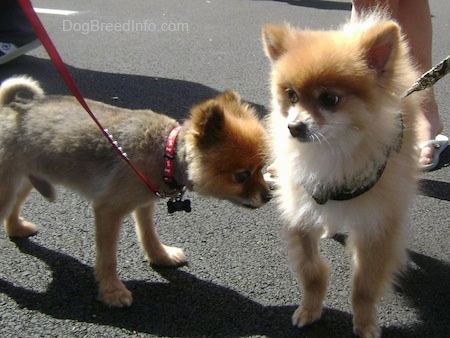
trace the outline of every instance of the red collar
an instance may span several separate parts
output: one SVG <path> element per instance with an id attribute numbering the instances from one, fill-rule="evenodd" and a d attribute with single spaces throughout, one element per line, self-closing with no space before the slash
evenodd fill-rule
<path id="1" fill-rule="evenodd" d="M 183 186 L 177 183 L 174 177 L 174 159 L 176 142 L 180 129 L 181 131 L 181 126 L 177 126 L 171 130 L 167 139 L 166 142 L 164 157 L 164 175 L 163 177 L 166 184 L 173 189 L 180 190 Z"/>

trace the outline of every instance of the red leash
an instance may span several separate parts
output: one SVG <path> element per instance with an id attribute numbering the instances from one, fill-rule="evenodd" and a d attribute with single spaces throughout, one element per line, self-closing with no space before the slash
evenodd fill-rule
<path id="1" fill-rule="evenodd" d="M 33 27 L 35 32 L 48 54 L 58 72 L 76 99 L 91 117 L 108 141 L 118 153 L 153 192 L 159 197 L 164 197 L 164 193 L 159 191 L 131 162 L 127 156 L 113 139 L 106 128 L 105 129 L 93 113 L 84 99 L 80 91 L 50 38 L 33 8 L 30 0 L 18 0 L 28 19 Z"/>

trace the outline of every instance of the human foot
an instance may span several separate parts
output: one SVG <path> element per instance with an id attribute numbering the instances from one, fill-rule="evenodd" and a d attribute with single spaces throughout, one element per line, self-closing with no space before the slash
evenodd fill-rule
<path id="1" fill-rule="evenodd" d="M 422 105 L 423 114 L 418 116 L 418 129 L 417 127 L 418 144 L 420 151 L 420 156 L 419 161 L 420 167 L 424 170 L 431 170 L 436 166 L 439 159 L 436 155 L 439 155 L 449 143 L 445 144 L 445 138 L 441 137 L 443 135 L 438 136 L 443 130 L 443 124 L 440 118 L 432 90 L 424 93 L 424 99 Z"/>
<path id="2" fill-rule="evenodd" d="M 447 147 L 449 143 L 449 140 L 447 136 L 439 134 L 433 140 L 429 140 L 419 144 L 419 148 L 422 153 L 430 153 L 431 149 L 431 160 L 426 159 L 426 162 L 420 162 L 420 166 L 423 171 L 430 171 L 434 169 L 438 165 L 439 161 L 440 155 Z M 423 157 L 421 160 L 425 158 Z"/>

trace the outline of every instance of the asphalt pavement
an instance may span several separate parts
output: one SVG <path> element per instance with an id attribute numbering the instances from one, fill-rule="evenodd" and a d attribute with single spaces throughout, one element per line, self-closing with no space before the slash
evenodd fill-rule
<path id="1" fill-rule="evenodd" d="M 340 240 L 328 239 L 322 241 L 321 249 L 331 266 L 331 276 L 322 319 L 309 327 L 298 329 L 291 327 L 290 318 L 300 300 L 301 292 L 287 264 L 280 219 L 273 202 L 256 211 L 243 210 L 226 202 L 198 197 L 195 193 L 189 193 L 193 206 L 192 213 L 167 214 L 163 200 L 158 207 L 156 221 L 159 234 L 164 243 L 185 248 L 190 264 L 178 269 L 154 269 L 147 263 L 136 238 L 132 218 L 127 219 L 123 227 L 118 255 L 119 274 L 134 295 L 133 307 L 122 309 L 107 308 L 96 300 L 96 285 L 92 275 L 95 258 L 93 219 L 91 204 L 60 188 L 57 203 L 49 204 L 35 192 L 24 206 L 23 216 L 39 225 L 39 233 L 31 238 L 12 241 L 2 233 L 0 237 L 0 337 L 148 337 L 152 336 L 211 337 L 351 337 L 350 274 L 349 257 Z M 298 26 L 314 28 L 336 27 L 350 17 L 350 1 L 190 0 L 62 1 L 34 0 L 35 8 L 75 11 L 71 15 L 53 14 L 40 10 L 40 17 L 85 97 L 129 108 L 150 108 L 183 120 L 191 105 L 229 88 L 235 89 L 264 116 L 269 106 L 269 63 L 261 49 L 260 26 L 268 22 L 290 22 Z M 382 300 L 378 314 L 384 337 L 450 337 L 450 224 L 449 220 L 450 182 L 450 150 L 442 154 L 439 169 L 422 175 L 421 190 L 411 210 L 410 255 L 409 269 L 399 285 Z M 28 74 L 39 80 L 48 94 L 69 94 L 41 46 L 27 55 L 0 67 L 0 81 L 14 74 Z M 430 0 L 434 30 L 433 60 L 437 62 L 449 54 L 450 7 L 447 0 Z M 450 135 L 450 75 L 436 84 L 435 91 L 447 135 Z"/>

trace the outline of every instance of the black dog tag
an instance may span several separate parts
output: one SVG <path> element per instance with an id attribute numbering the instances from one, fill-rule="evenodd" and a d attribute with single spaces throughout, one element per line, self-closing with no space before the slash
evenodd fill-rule
<path id="1" fill-rule="evenodd" d="M 181 200 L 181 198 L 175 198 L 177 199 L 172 199 L 168 201 L 167 202 L 168 212 L 171 214 L 177 211 L 180 211 L 191 212 L 191 204 L 190 200 L 186 199 L 187 200 Z"/>

